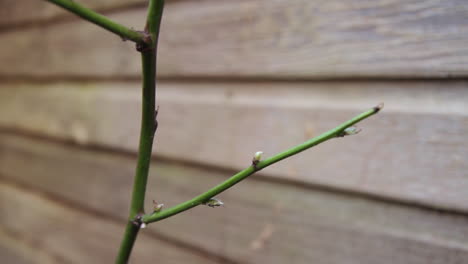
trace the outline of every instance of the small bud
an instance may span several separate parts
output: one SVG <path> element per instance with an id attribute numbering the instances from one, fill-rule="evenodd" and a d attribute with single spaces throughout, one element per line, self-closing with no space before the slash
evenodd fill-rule
<path id="1" fill-rule="evenodd" d="M 344 136 L 350 135 L 354 135 L 359 133 L 361 130 L 362 129 L 352 126 L 347 128 L 342 132 L 344 132 Z"/>
<path id="2" fill-rule="evenodd" d="M 140 228 L 142 229 L 146 228 L 147 225 L 145 223 L 141 223 Z"/>
<path id="3" fill-rule="evenodd" d="M 376 113 L 380 111 L 382 108 L 383 110 L 384 104 L 382 101 L 381 103 L 376 106 L 373 108 Z"/>
<path id="4" fill-rule="evenodd" d="M 224 203 L 220 200 L 216 198 L 210 198 L 209 200 L 203 203 L 203 204 L 213 208 L 216 207 L 224 205 Z"/>
<path id="5" fill-rule="evenodd" d="M 153 200 L 154 207 L 153 208 L 153 212 L 156 213 L 161 211 L 164 206 L 164 204 L 160 204 Z"/>
<path id="6" fill-rule="evenodd" d="M 349 127 L 343 130 L 341 133 L 337 134 L 337 137 L 341 137 L 353 135 L 357 134 L 362 130 L 353 126 L 350 127 Z"/>
<path id="7" fill-rule="evenodd" d="M 253 160 L 259 162 L 261 159 L 263 152 L 261 151 L 259 151 L 255 153 Z"/>
<path id="8" fill-rule="evenodd" d="M 252 164 L 255 169 L 258 168 L 256 167 L 259 162 L 260 162 L 263 152 L 261 151 L 259 151 L 255 153 L 253 158 L 252 160 Z"/>
<path id="9" fill-rule="evenodd" d="M 164 206 L 164 204 L 158 204 L 158 205 L 154 207 L 154 212 L 158 212 L 161 211 Z"/>

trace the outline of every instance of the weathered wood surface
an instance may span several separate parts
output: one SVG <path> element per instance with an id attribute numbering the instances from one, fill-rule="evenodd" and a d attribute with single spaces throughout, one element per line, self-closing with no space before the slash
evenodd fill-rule
<path id="1" fill-rule="evenodd" d="M 14 236 L 33 245 L 38 250 L 37 254 L 45 254 L 55 263 L 107 263 L 112 262 L 118 249 L 119 241 L 122 236 L 124 221 L 117 222 L 65 206 L 58 200 L 53 200 L 28 189 L 24 190 L 11 185 L 0 182 L 0 222 L 1 228 Z M 132 263 L 154 263 L 155 259 L 164 263 L 215 263 L 208 259 L 167 244 L 143 233 L 139 238 L 135 247 L 132 258 Z M 48 261 L 40 261 L 42 257 L 38 256 L 37 261 L 41 263 L 51 263 Z"/>
<path id="2" fill-rule="evenodd" d="M 267 83 L 242 84 L 200 83 L 161 83 L 158 92 L 160 108 L 156 156 L 238 170 L 248 166 L 254 152 L 261 150 L 268 156 L 300 143 L 331 128 L 381 101 L 388 104 L 383 112 L 359 125 L 364 130 L 359 135 L 330 141 L 289 160 L 262 171 L 263 175 L 366 193 L 388 198 L 424 204 L 429 206 L 463 211 L 467 212 L 468 189 L 467 166 L 468 147 L 466 139 L 468 132 L 468 82 L 339 82 L 279 84 Z M 59 83 L 39 85 L 0 84 L 0 127 L 21 130 L 73 141 L 86 145 L 96 145 L 136 152 L 140 105 L 139 84 L 123 83 L 72 84 Z"/>
<path id="3" fill-rule="evenodd" d="M 253 0 L 234 1 L 207 0 L 203 1 L 176 1 L 167 4 L 162 29 L 158 73 L 162 76 L 197 76 L 277 78 L 388 77 L 468 77 L 468 36 L 468 7 L 465 0 L 434 1 L 430 0 L 349 1 L 271 0 Z M 83 21 L 76 21 L 6 33 L 0 35 L 0 42 L 5 43 L 0 50 L 0 75 L 57 76 L 129 76 L 138 77 L 140 70 L 139 56 L 135 53 L 133 44 L 119 41 L 116 37 L 95 26 Z M 117 13 L 110 16 L 115 20 L 138 29 L 144 25 L 145 10 L 143 9 Z"/>
<path id="4" fill-rule="evenodd" d="M 71 13 L 44 0 L 2 0 L 0 3 L 0 29 L 14 29 L 18 24 L 23 25 L 26 23 L 33 25 L 39 21 L 42 21 L 57 18 L 70 17 L 74 16 Z M 143 6 L 148 1 L 140 0 L 73 0 L 74 2 L 78 2 L 86 7 L 97 10 L 108 10 L 123 9 L 139 3 Z"/>
<path id="5" fill-rule="evenodd" d="M 388 263 L 397 264 L 464 263 L 468 257 L 468 215 L 447 213 L 378 201 L 362 197 L 268 182 L 252 177 L 219 197 L 227 204 L 222 208 L 199 207 L 185 213 L 150 226 L 142 232 L 191 244 L 240 263 L 339 263 L 362 264 Z M 0 137 L 0 174 L 3 180 L 43 191 L 79 207 L 84 206 L 119 220 L 126 217 L 135 160 L 131 156 L 88 149 L 10 135 L 2 133 Z M 33 194 L 15 190 L 9 186 L 0 185 L 0 203 L 2 207 L 1 221 L 5 228 L 37 237 L 51 228 L 60 232 L 53 232 L 47 249 L 52 251 L 55 241 L 60 241 L 69 251 L 57 250 L 57 254 L 80 256 L 83 251 L 73 251 L 76 242 L 80 244 L 79 250 L 91 250 L 88 237 L 96 231 L 101 239 L 117 242 L 120 232 L 114 224 L 79 213 Z M 228 177 L 226 173 L 164 162 L 152 163 L 148 194 L 148 210 L 153 198 L 170 206 L 190 198 Z M 154 245 L 144 239 L 136 248 L 142 254 L 160 255 L 158 250 L 165 251 L 161 245 Z M 100 243 L 102 254 L 111 255 L 111 245 Z M 61 232 L 70 232 L 69 237 L 76 238 L 62 241 L 64 236 Z M 143 261 L 134 263 L 152 263 Z"/>
<path id="6" fill-rule="evenodd" d="M 1 236 L 2 234 L 2 237 L 0 237 L 0 258 L 3 263 L 18 264 L 30 264 L 34 263 L 33 261 L 29 260 L 22 255 L 16 251 L 15 251 L 10 248 L 14 245 L 8 245 L 8 247 L 4 247 L 2 243 L 4 239 L 5 234 L 0 233 Z"/>
<path id="7" fill-rule="evenodd" d="M 44 251 L 44 249 L 40 247 L 40 244 L 34 242 L 38 240 L 36 240 L 26 236 L 22 236 L 22 234 L 17 232 L 12 232 L 12 230 L 6 230 L 1 224 L 0 229 L 0 244 L 5 252 L 0 252 L 0 259 L 2 263 L 15 264 L 43 263 L 44 264 L 58 264 L 67 263 L 61 258 Z"/>

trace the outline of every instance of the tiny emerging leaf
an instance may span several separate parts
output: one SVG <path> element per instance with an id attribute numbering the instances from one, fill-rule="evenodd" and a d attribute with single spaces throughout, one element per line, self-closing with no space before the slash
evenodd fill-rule
<path id="1" fill-rule="evenodd" d="M 362 129 L 352 126 L 347 128 L 344 131 L 346 135 L 354 135 L 359 133 Z"/>
<path id="2" fill-rule="evenodd" d="M 164 204 L 160 204 L 153 200 L 153 204 L 154 204 L 153 208 L 153 212 L 156 213 L 161 211 L 164 206 Z"/>
<path id="3" fill-rule="evenodd" d="M 216 207 L 224 205 L 224 203 L 220 200 L 216 198 L 210 198 L 209 200 L 203 203 L 203 204 L 213 208 Z"/>
<path id="4" fill-rule="evenodd" d="M 338 136 L 341 137 L 353 135 L 358 134 L 362 129 L 352 126 L 351 126 L 347 128 L 342 131 Z"/>

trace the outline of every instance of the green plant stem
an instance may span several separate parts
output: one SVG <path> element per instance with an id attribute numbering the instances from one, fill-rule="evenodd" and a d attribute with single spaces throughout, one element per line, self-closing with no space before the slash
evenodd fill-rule
<path id="1" fill-rule="evenodd" d="M 138 47 L 141 53 L 143 75 L 142 108 L 142 115 L 138 159 L 132 194 L 132 197 L 129 218 L 119 252 L 116 261 L 119 264 L 128 262 L 133 246 L 142 223 L 140 218 L 144 213 L 144 205 L 147 181 L 154 137 L 157 127 L 156 115 L 157 115 L 155 104 L 156 98 L 156 59 L 159 28 L 161 22 L 164 0 L 150 0 L 145 33 L 152 37 L 149 45 L 146 44 Z"/>
<path id="2" fill-rule="evenodd" d="M 147 18 L 147 22 L 145 27 L 145 31 L 149 33 L 151 37 L 152 41 L 152 45 L 156 50 L 159 37 L 160 25 L 161 25 L 162 17 L 164 6 L 164 0 L 150 0 L 148 9 Z"/>
<path id="3" fill-rule="evenodd" d="M 243 170 L 216 186 L 204 193 L 192 199 L 165 210 L 142 216 L 142 223 L 150 223 L 159 221 L 166 218 L 170 217 L 197 206 L 207 201 L 211 198 L 228 189 L 258 171 L 273 164 L 319 144 L 333 138 L 343 136 L 344 130 L 349 127 L 379 112 L 383 105 L 379 105 L 345 122 L 333 129 L 303 143 L 262 161 Z"/>
<path id="4" fill-rule="evenodd" d="M 94 11 L 83 6 L 74 1 L 70 0 L 46 0 L 68 10 L 73 13 L 103 28 L 118 35 L 123 39 L 127 39 L 133 41 L 137 43 L 141 43 L 145 42 L 145 35 L 139 32 L 135 31 L 115 22 L 104 16 L 95 12 Z"/>
<path id="5" fill-rule="evenodd" d="M 140 226 L 138 225 L 133 224 L 132 222 L 128 222 L 126 226 L 123 239 L 120 246 L 120 249 L 117 256 L 116 261 L 115 263 L 119 264 L 123 264 L 128 262 L 129 259 L 140 228 Z"/>

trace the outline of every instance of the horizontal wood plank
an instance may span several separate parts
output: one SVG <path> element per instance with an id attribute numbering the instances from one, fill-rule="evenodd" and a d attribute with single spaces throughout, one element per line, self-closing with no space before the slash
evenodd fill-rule
<path id="1" fill-rule="evenodd" d="M 70 17 L 74 16 L 69 12 L 53 4 L 46 1 L 28 0 L 23 0 L 19 1 L 15 0 L 2 0 L 0 3 L 0 28 L 6 29 L 10 27 L 14 29 L 16 25 L 27 24 L 33 25 L 38 22 L 48 20 L 54 19 L 58 17 Z M 121 9 L 136 3 L 145 3 L 145 1 L 139 0 L 74 0 L 72 1 L 77 2 L 90 9 L 105 10 Z"/>
<path id="2" fill-rule="evenodd" d="M 22 236 L 21 233 L 6 229 L 2 226 L 0 226 L 0 244 L 3 249 L 0 253 L 0 262 L 5 263 L 19 264 L 34 263 L 55 264 L 68 263 L 67 261 L 59 256 L 51 254 L 51 252 L 47 252 L 42 248 L 40 243 L 36 243 L 37 239 L 29 236 Z"/>
<path id="3" fill-rule="evenodd" d="M 373 200 L 355 196 L 260 181 L 254 177 L 238 185 L 219 197 L 225 202 L 225 207 L 217 208 L 199 207 L 182 214 L 150 226 L 143 232 L 154 233 L 203 248 L 241 263 L 284 263 L 288 261 L 295 263 L 341 263 L 362 264 L 381 263 L 404 264 L 461 263 L 468 258 L 468 217 L 464 215 L 445 213 Z M 0 134 L 0 174 L 3 180 L 16 182 L 36 188 L 64 199 L 122 219 L 126 217 L 135 160 L 127 155 L 112 154 L 105 151 L 91 151 L 76 147 L 4 134 Z M 65 232 L 70 228 L 76 229 L 70 235 L 79 239 L 95 226 L 101 226 L 98 233 L 106 239 L 107 229 L 103 229 L 102 221 L 88 223 L 88 218 L 50 204 L 33 195 L 13 192 L 11 188 L 1 187 L 2 209 L 15 214 L 1 214 L 1 219 L 9 229 L 18 230 L 26 228 L 34 235 L 44 228 L 43 223 Z M 190 198 L 212 186 L 226 177 L 225 173 L 164 162 L 152 163 L 147 205 L 150 209 L 152 198 L 169 206 Z M 154 255 L 156 249 L 163 250 L 160 245 L 153 249 L 139 248 L 149 243 L 142 242 L 135 248 Z M 27 214 L 33 218 L 32 223 L 24 223 Z M 119 237 L 119 232 L 114 230 L 112 236 Z M 60 219 L 65 222 L 63 226 L 56 223 Z M 106 227 L 115 226 L 105 222 Z M 53 237 L 62 236 L 55 232 Z M 111 249 L 99 249 L 106 252 Z"/>
<path id="4" fill-rule="evenodd" d="M 468 40 L 468 8 L 464 0 L 433 1 L 429 0 L 352 1 L 268 0 L 243 1 L 217 0 L 198 1 L 174 1 L 166 6 L 162 28 L 158 71 L 161 77 L 195 76 L 275 78 L 400 77 L 468 77 L 468 49 L 465 44 Z M 76 21 L 15 32 L 8 32 L 0 35 L 0 41 L 10 45 L 3 45 L 0 51 L 0 75 L 41 76 L 59 76 L 140 77 L 140 63 L 133 44 L 121 42 L 118 38 L 86 22 Z M 114 20 L 135 28 L 142 28 L 146 12 L 143 8 L 111 15 Z"/>
<path id="5" fill-rule="evenodd" d="M 58 260 L 53 263 L 105 263 L 112 262 L 116 255 L 124 227 L 124 222 L 109 221 L 84 212 L 61 205 L 60 200 L 52 200 L 31 191 L 19 189 L 14 186 L 0 182 L 0 221 L 1 229 L 31 243 L 40 250 L 38 255 L 52 255 L 51 259 Z M 215 263 L 210 260 L 164 243 L 143 233 L 139 237 L 134 250 L 131 263 L 153 263 L 155 258 L 164 263 Z M 48 261 L 41 261 L 41 263 L 51 263 Z M 37 261 L 42 259 L 38 256 Z"/>
<path id="6" fill-rule="evenodd" d="M 12 245 L 10 244 L 6 246 L 2 245 L 5 239 L 2 237 L 1 239 L 0 237 L 0 259 L 2 263 L 21 264 L 30 264 L 34 263 L 33 261 L 29 260 L 23 256 L 11 249 L 11 247 L 15 246 L 17 245 Z M 0 233 L 3 237 L 4 235 L 5 234 Z"/>
<path id="7" fill-rule="evenodd" d="M 468 132 L 468 96 L 467 81 L 455 82 L 367 82 L 345 83 L 335 82 L 313 83 L 217 84 L 161 83 L 158 89 L 160 109 L 159 126 L 156 138 L 156 156 L 239 170 L 248 166 L 254 152 L 261 150 L 268 156 L 300 143 L 333 127 L 381 101 L 388 104 L 382 113 L 362 123 L 363 132 L 356 136 L 333 140 L 293 158 L 262 171 L 262 175 L 360 192 L 442 208 L 467 211 L 468 181 L 466 177 L 468 148 L 465 136 Z M 140 98 L 138 84 L 124 83 L 71 84 L 59 83 L 41 85 L 19 84 L 0 84 L 0 127 L 25 131 L 74 141 L 80 144 L 99 145 L 136 152 L 139 126 Z"/>

